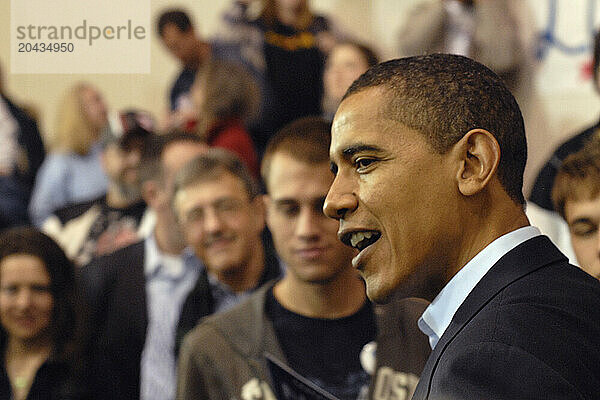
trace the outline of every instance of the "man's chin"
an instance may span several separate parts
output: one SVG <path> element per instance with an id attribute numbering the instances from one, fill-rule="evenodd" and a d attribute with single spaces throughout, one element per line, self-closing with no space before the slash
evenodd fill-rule
<path id="1" fill-rule="evenodd" d="M 228 261 L 220 260 L 214 260 L 210 262 L 210 265 L 207 265 L 207 268 L 212 274 L 222 276 L 233 275 L 239 272 L 240 268 L 238 264 Z"/>
<path id="2" fill-rule="evenodd" d="M 368 299 L 374 303 L 381 304 L 385 304 L 389 302 L 393 296 L 393 288 L 384 286 L 379 282 L 372 278 L 371 279 L 362 277 L 364 278 L 366 283 L 366 292 Z"/>

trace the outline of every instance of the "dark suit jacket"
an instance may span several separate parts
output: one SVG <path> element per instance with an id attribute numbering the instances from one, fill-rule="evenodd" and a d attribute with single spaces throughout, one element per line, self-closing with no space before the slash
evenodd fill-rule
<path id="1" fill-rule="evenodd" d="M 109 255 L 97 259 L 80 270 L 79 285 L 84 306 L 88 311 L 84 326 L 84 368 L 91 399 L 140 399 L 140 367 L 141 357 L 145 342 L 148 319 L 144 270 L 144 240 L 119 250 Z M 177 350 L 185 334 L 193 328 L 201 319 L 214 311 L 213 301 L 205 268 L 203 268 L 196 284 L 184 302 L 177 327 L 176 340 Z M 279 276 L 279 265 L 274 255 L 267 250 L 264 272 L 260 284 Z"/>
<path id="2" fill-rule="evenodd" d="M 566 259 L 547 237 L 539 236 L 526 241 L 502 257 L 479 282 L 456 312 L 449 327 L 442 336 L 428 360 L 413 398 L 417 400 L 426 399 L 446 400 L 465 399 L 598 399 L 600 395 L 600 283 L 579 269 L 569 264 Z"/>

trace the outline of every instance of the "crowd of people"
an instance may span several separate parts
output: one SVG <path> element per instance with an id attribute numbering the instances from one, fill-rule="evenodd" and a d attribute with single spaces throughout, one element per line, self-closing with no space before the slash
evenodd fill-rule
<path id="1" fill-rule="evenodd" d="M 377 52 L 311 9 L 308 0 L 236 0 L 224 15 L 221 28 L 213 40 L 202 39 L 185 9 L 162 9 L 156 20 L 156 35 L 182 68 L 168 93 L 170 112 L 163 120 L 136 108 L 111 113 L 100 88 L 84 81 L 66 89 L 51 140 L 44 141 L 32 112 L 13 103 L 0 88 L 0 399 L 270 400 L 324 398 L 351 400 L 458 399 L 595 399 L 600 383 L 600 136 L 596 125 L 563 144 L 542 169 L 529 196 L 524 193 L 531 66 L 510 1 L 433 0 L 415 7 L 398 45 L 401 58 L 380 62 Z M 594 79 L 600 80 L 600 33 L 594 39 Z M 579 266 L 570 265 L 563 253 L 573 253 Z"/>

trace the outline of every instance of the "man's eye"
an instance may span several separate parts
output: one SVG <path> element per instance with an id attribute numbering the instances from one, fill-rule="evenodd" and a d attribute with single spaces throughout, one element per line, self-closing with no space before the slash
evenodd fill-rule
<path id="1" fill-rule="evenodd" d="M 4 286 L 0 287 L 0 292 L 1 292 L 5 294 L 12 294 L 16 293 L 18 287 L 11 285 L 8 286 Z"/>
<path id="2" fill-rule="evenodd" d="M 363 170 L 366 168 L 367 168 L 373 164 L 376 160 L 371 158 L 359 158 L 355 160 L 355 165 L 358 171 L 359 170 Z"/>
<path id="3" fill-rule="evenodd" d="M 32 287 L 33 291 L 40 293 L 50 293 L 50 286 L 44 285 L 35 285 L 33 286 Z"/>
<path id="4" fill-rule="evenodd" d="M 282 205 L 278 207 L 279 212 L 280 212 L 284 215 L 290 217 L 297 215 L 299 212 L 299 207 L 298 207 L 294 205 Z"/>
<path id="5" fill-rule="evenodd" d="M 594 225 L 585 223 L 587 224 L 574 224 L 571 228 L 571 233 L 576 236 L 583 237 L 587 237 L 597 232 L 598 227 Z"/>

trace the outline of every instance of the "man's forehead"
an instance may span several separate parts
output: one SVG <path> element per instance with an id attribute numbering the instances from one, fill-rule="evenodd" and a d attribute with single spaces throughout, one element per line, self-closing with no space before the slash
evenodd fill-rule
<path id="1" fill-rule="evenodd" d="M 390 96 L 389 91 L 380 87 L 370 87 L 362 90 L 351 95 L 342 101 L 335 115 L 332 125 L 332 132 L 356 125 L 369 125 L 386 124 L 390 122 L 396 122 L 391 117 L 389 108 Z"/>
<path id="2" fill-rule="evenodd" d="M 271 186 L 268 194 L 271 199 L 276 202 L 286 201 L 303 202 L 313 202 L 317 199 L 325 197 L 333 179 L 329 171 L 329 162 L 327 162 L 322 164 L 324 169 L 320 175 L 324 178 L 316 178 L 308 180 L 298 181 L 285 184 L 275 185 Z"/>
<path id="3" fill-rule="evenodd" d="M 186 199 L 190 208 L 194 207 L 210 205 L 225 201 L 237 200 L 242 201 L 249 201 L 249 197 L 240 182 L 239 189 L 235 183 L 235 187 L 221 185 L 219 181 L 211 179 L 207 180 L 197 181 L 182 189 L 180 192 L 182 199 Z"/>
<path id="4" fill-rule="evenodd" d="M 187 163 L 205 153 L 209 150 L 209 147 L 203 143 L 189 142 L 185 142 L 174 142 L 167 145 L 162 152 L 161 157 L 162 166 L 175 173 Z"/>
<path id="5" fill-rule="evenodd" d="M 340 123 L 336 128 L 332 129 L 332 137 L 330 149 L 330 158 L 337 157 L 351 156 L 355 152 L 366 150 L 376 151 L 385 143 L 389 143 L 389 136 L 401 126 L 397 122 L 385 117 L 379 117 L 369 118 L 363 114 L 351 117 Z"/>

